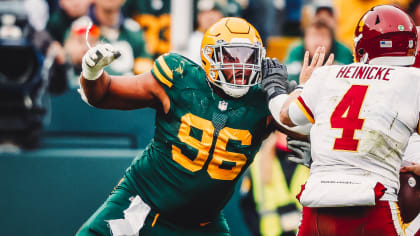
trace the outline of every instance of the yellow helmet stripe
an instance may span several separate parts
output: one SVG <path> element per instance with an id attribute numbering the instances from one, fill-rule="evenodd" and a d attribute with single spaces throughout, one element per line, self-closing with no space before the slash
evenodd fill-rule
<path id="1" fill-rule="evenodd" d="M 162 68 L 162 69 L 165 74 L 167 78 L 172 80 L 173 78 L 172 70 L 169 67 L 165 61 L 163 57 L 163 55 L 159 56 L 157 60 L 159 64 L 160 68 Z"/>
<path id="2" fill-rule="evenodd" d="M 159 69 L 156 64 L 156 62 L 153 66 L 152 73 L 156 79 L 157 79 L 162 83 L 169 87 L 170 88 L 171 88 L 173 84 L 160 73 Z"/>
<path id="3" fill-rule="evenodd" d="M 367 17 L 367 14 L 363 16 L 363 17 L 360 21 L 358 26 L 359 28 L 358 27 L 359 32 L 362 32 L 364 24 L 365 24 L 365 21 Z"/>

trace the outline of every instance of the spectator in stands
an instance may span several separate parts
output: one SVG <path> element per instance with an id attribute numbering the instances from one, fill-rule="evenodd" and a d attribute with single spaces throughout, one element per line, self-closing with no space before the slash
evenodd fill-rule
<path id="1" fill-rule="evenodd" d="M 197 5 L 198 12 L 196 22 L 197 20 L 197 28 L 192 34 L 189 40 L 186 56 L 201 66 L 201 56 L 200 51 L 202 39 L 204 35 L 208 28 L 215 23 L 224 16 L 224 13 L 222 7 L 219 3 L 214 0 L 200 0 Z"/>
<path id="2" fill-rule="evenodd" d="M 262 38 L 264 44 L 266 44 L 267 40 L 271 35 L 275 26 L 274 22 L 278 22 L 280 21 L 275 21 L 275 14 L 276 12 L 274 8 L 273 1 L 269 0 L 248 0 L 246 5 L 242 12 L 242 16 L 254 25 L 259 31 Z M 279 24 L 283 24 L 281 20 Z M 281 14 L 282 17 L 285 14 Z"/>
<path id="3" fill-rule="evenodd" d="M 336 32 L 337 25 L 337 21 L 336 16 L 333 5 L 332 0 L 315 0 L 313 6 L 314 11 L 313 18 L 313 19 L 325 21 L 324 22 L 328 25 Z"/>
<path id="4" fill-rule="evenodd" d="M 138 74 L 150 70 L 153 62 L 152 57 L 148 51 L 142 31 L 137 23 L 131 19 L 124 16 L 121 11 L 124 0 L 111 1 L 105 0 L 94 0 L 89 9 L 88 16 L 93 23 L 95 28 L 99 30 L 99 40 L 111 44 L 122 53 L 122 57 L 117 61 L 105 69 L 109 74 L 116 75 L 121 75 Z M 82 18 L 73 23 L 72 28 L 65 41 L 65 46 L 67 52 L 70 56 L 72 61 L 75 65 L 77 75 L 79 74 L 80 64 L 82 57 L 87 50 L 86 43 L 83 33 L 83 25 L 88 26 L 88 20 Z M 80 50 L 75 50 L 72 48 L 80 48 Z"/>
<path id="5" fill-rule="evenodd" d="M 88 16 L 84 16 L 74 21 L 71 26 L 70 30 L 64 43 L 64 47 L 66 52 L 68 56 L 68 60 L 70 60 L 72 65 L 72 70 L 70 73 L 72 74 L 70 82 L 72 87 L 78 86 L 78 82 L 77 77 L 81 72 L 81 68 L 82 58 L 89 48 L 86 42 L 86 31 L 88 28 L 90 22 L 90 18 Z M 99 29 L 96 25 L 92 25 L 91 29 L 89 29 L 89 33 L 88 40 L 90 45 L 95 45 L 99 40 L 100 35 Z"/>
<path id="6" fill-rule="evenodd" d="M 135 0 L 127 0 L 123 7 L 123 11 L 125 15 L 133 18 L 141 27 L 144 32 L 147 43 L 148 49 L 154 58 L 157 58 L 161 54 L 169 52 L 170 48 L 170 29 L 171 21 L 170 12 L 171 0 L 165 0 L 141 1 Z"/>
<path id="7" fill-rule="evenodd" d="M 286 135 L 276 131 L 265 140 L 249 170 L 243 179 L 240 191 L 241 195 L 240 206 L 242 213 L 248 228 L 252 235 L 268 236 L 269 235 L 281 236 L 296 235 L 302 208 L 296 197 L 305 181 L 309 175 L 309 169 L 306 167 L 287 160 L 287 156 L 290 152 L 286 147 Z"/>
<path id="8" fill-rule="evenodd" d="M 283 27 L 282 34 L 288 36 L 299 36 L 301 35 L 300 26 L 299 28 L 301 21 L 301 12 L 303 5 L 303 0 L 285 0 L 286 2 L 286 16 L 285 21 Z"/>
<path id="9" fill-rule="evenodd" d="M 327 53 L 333 53 L 335 56 L 334 64 L 347 64 L 353 62 L 353 57 L 351 51 L 346 47 L 335 39 L 333 28 L 332 28 L 325 22 L 321 20 L 316 20 L 305 29 L 304 34 L 303 40 L 296 45 L 292 45 L 292 46 L 285 61 L 288 70 L 289 76 L 289 80 L 293 80 L 298 82 L 299 76 L 302 66 L 305 51 L 308 50 L 310 54 L 310 59 L 314 55 L 316 48 L 320 46 L 324 46 Z"/>
<path id="10" fill-rule="evenodd" d="M 50 33 L 53 38 L 63 44 L 66 32 L 70 27 L 73 21 L 87 14 L 89 6 L 91 5 L 92 0 L 59 0 L 58 2 L 59 6 L 57 10 L 51 15 L 47 23 L 46 29 Z"/>

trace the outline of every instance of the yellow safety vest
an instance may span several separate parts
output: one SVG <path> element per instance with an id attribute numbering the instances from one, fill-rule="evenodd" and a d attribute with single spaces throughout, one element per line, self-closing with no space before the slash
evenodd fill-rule
<path id="1" fill-rule="evenodd" d="M 253 187 L 253 194 L 257 210 L 260 216 L 260 231 L 263 236 L 278 236 L 284 231 L 296 231 L 298 222 L 299 224 L 301 206 L 295 196 L 301 191 L 301 185 L 303 185 L 309 176 L 309 169 L 302 165 L 297 165 L 290 184 L 288 185 L 279 160 L 275 157 L 272 166 L 272 181 L 268 184 L 263 184 L 261 174 L 259 152 L 250 168 Z M 285 214 L 281 214 L 276 210 L 280 207 L 289 205 L 294 203 L 299 211 L 288 212 Z"/>

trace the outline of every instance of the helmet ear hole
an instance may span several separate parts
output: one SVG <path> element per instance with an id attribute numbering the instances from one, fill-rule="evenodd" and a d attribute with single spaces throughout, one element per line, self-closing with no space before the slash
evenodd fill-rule
<path id="1" fill-rule="evenodd" d="M 358 51 L 358 53 L 361 57 L 363 55 L 365 50 L 362 48 L 361 47 Z"/>

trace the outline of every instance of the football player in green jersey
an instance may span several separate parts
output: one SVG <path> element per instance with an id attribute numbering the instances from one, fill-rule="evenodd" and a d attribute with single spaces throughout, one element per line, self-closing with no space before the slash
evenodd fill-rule
<path id="1" fill-rule="evenodd" d="M 265 52 L 259 34 L 253 26 L 241 18 L 223 18 L 215 24 L 205 33 L 201 48 L 202 67 L 182 56 L 174 53 L 164 54 L 157 58 L 151 71 L 137 76 L 111 76 L 102 70 L 116 58 L 117 53 L 112 46 L 100 44 L 89 50 L 83 58 L 83 71 L 80 79 L 82 99 L 92 106 L 99 108 L 124 110 L 151 107 L 156 109 L 155 136 L 143 153 L 133 161 L 120 182 L 105 202 L 78 231 L 77 235 L 160 235 L 229 235 L 229 229 L 222 213 L 223 208 L 232 196 L 236 183 L 252 161 L 263 140 L 270 131 L 269 125 L 271 121 L 266 103 L 265 94 L 259 84 L 261 76 L 261 65 Z"/>

